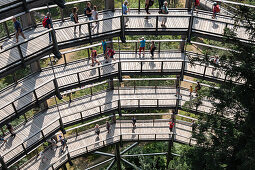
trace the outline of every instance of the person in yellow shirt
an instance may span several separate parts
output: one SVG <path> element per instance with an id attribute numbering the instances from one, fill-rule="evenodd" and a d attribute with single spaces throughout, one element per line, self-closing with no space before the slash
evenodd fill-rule
<path id="1" fill-rule="evenodd" d="M 189 88 L 190 93 L 190 97 L 192 95 L 193 89 L 192 85 L 190 85 L 190 90 Z"/>

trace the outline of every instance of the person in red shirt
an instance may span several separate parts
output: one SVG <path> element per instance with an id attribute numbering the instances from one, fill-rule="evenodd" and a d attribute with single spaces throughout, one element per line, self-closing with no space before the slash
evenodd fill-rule
<path id="1" fill-rule="evenodd" d="M 169 125 L 170 132 L 172 132 L 174 125 L 175 124 L 171 121 L 170 120 Z"/>
<path id="2" fill-rule="evenodd" d="M 92 66 L 94 66 L 96 61 L 96 64 L 97 62 L 99 66 L 100 64 L 100 63 L 97 59 L 97 51 L 92 49 L 91 48 L 91 52 Z"/>
<path id="3" fill-rule="evenodd" d="M 107 49 L 107 53 L 108 57 L 107 55 L 107 59 L 108 61 L 110 57 L 111 58 L 115 61 L 117 60 L 114 58 L 115 51 L 109 47 Z"/>
<path id="4" fill-rule="evenodd" d="M 197 8 L 200 4 L 200 0 L 195 0 L 194 6 L 194 10 L 197 11 L 198 14 Z"/>
<path id="5" fill-rule="evenodd" d="M 213 14 L 212 18 L 214 19 L 215 18 L 217 13 L 220 13 L 220 6 L 216 3 L 218 2 L 214 2 L 213 7 L 212 11 L 213 9 Z"/>

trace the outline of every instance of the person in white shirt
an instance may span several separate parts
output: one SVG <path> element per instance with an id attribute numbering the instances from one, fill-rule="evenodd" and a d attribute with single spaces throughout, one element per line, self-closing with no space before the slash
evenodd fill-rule
<path id="1" fill-rule="evenodd" d="M 93 20 L 98 20 L 98 16 L 97 7 L 95 6 L 93 7 L 92 16 Z M 96 28 L 97 28 L 97 34 L 99 31 L 99 22 L 97 21 L 95 26 L 93 27 L 92 31 L 93 33 Z"/>

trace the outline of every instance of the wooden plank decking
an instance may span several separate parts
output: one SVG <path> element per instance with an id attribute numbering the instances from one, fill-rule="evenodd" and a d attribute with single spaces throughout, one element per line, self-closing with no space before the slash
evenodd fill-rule
<path id="1" fill-rule="evenodd" d="M 42 57 L 48 53 L 51 53 L 53 48 L 52 44 L 49 44 L 49 37 L 47 29 L 43 28 L 42 26 L 38 26 L 37 28 L 24 31 L 26 37 L 29 41 L 24 41 L 20 37 L 20 44 L 15 44 L 15 38 L 13 37 L 3 43 L 3 49 L 0 53 L 1 57 L 0 68 L 1 72 L 3 73 L 18 66 L 21 67 L 23 63 L 28 64 L 37 57 Z M 74 28 L 73 22 L 69 21 L 61 22 L 59 21 L 54 23 L 54 27 L 56 34 L 57 42 L 60 49 L 71 47 L 103 39 L 106 36 L 119 36 L 121 32 L 121 23 L 120 10 L 116 10 L 116 12 L 107 12 L 100 14 L 98 24 L 99 24 L 98 31 L 96 29 L 90 36 L 89 29 L 90 24 L 87 23 L 87 19 L 83 17 L 80 18 L 81 28 L 81 33 L 74 34 L 73 30 Z M 139 35 L 142 34 L 184 34 L 186 35 L 188 31 L 191 14 L 186 10 L 174 9 L 176 10 L 171 10 L 168 16 L 168 21 L 166 25 L 166 28 L 156 23 L 157 17 L 159 22 L 161 22 L 161 18 L 158 14 L 156 10 L 152 10 L 149 19 L 144 19 L 144 12 L 141 12 L 138 16 L 137 10 L 132 11 L 127 17 L 129 17 L 128 27 L 124 28 L 125 34 Z M 196 15 L 194 15 L 194 20 L 192 30 L 192 32 L 202 36 L 204 35 L 214 37 L 222 37 L 226 23 L 229 28 L 233 28 L 234 20 L 230 17 L 222 16 L 218 16 L 217 20 L 211 19 L 211 13 L 200 12 Z M 249 39 L 248 35 L 243 27 L 237 27 L 238 37 L 245 40 Z M 19 46 L 23 57 L 21 58 L 19 51 Z"/>
<path id="2" fill-rule="evenodd" d="M 116 143 L 120 141 L 120 135 L 122 135 L 122 141 L 148 141 L 167 140 L 171 139 L 171 134 L 169 130 L 168 120 L 138 120 L 136 124 L 136 128 L 134 130 L 132 126 L 131 120 L 119 120 L 114 124 L 112 124 L 110 133 L 108 133 L 105 127 L 100 128 L 101 133 L 98 138 L 93 129 L 89 130 L 79 136 L 67 137 L 68 152 L 67 150 L 63 153 L 60 152 L 60 146 L 55 150 L 47 149 L 44 154 L 49 159 L 43 163 L 40 157 L 33 159 L 28 163 L 22 169 L 39 169 L 41 170 L 50 168 L 51 170 L 52 166 L 56 168 L 67 161 L 67 154 L 69 153 L 72 159 L 80 155 L 97 150 L 99 148 Z M 189 143 L 191 136 L 191 123 L 181 123 L 176 122 L 176 138 L 174 141 L 187 144 Z M 192 141 L 192 144 L 195 144 L 195 141 Z"/>
<path id="3" fill-rule="evenodd" d="M 24 79 L 16 84 L 11 85 L 0 91 L 0 102 L 6 104 L 1 106 L 0 115 L 1 126 L 7 121 L 19 114 L 21 114 L 28 110 L 37 103 L 37 99 L 42 101 L 54 95 L 55 89 L 53 81 L 54 77 L 51 69 L 46 69 L 41 72 L 34 74 Z M 175 75 L 177 74 L 181 74 L 182 64 L 185 54 L 177 51 L 173 51 L 169 52 L 161 52 L 160 55 L 156 53 L 153 61 L 147 53 L 145 57 L 140 57 L 133 52 L 122 52 L 120 56 L 121 60 L 121 71 L 123 75 L 138 74 L 143 74 L 141 75 L 150 74 L 158 75 L 171 74 Z M 77 73 L 79 74 L 80 82 L 84 85 L 100 79 L 99 74 L 99 68 L 100 70 L 101 81 L 106 76 L 115 76 L 119 73 L 118 67 L 118 63 L 114 64 L 102 65 L 97 68 L 92 69 L 87 61 L 83 60 L 71 63 L 66 66 L 63 65 L 55 67 L 54 71 L 56 75 L 58 84 L 60 91 L 80 86 L 78 79 Z M 224 70 L 214 70 L 212 66 L 207 66 L 205 71 L 205 66 L 196 63 L 191 65 L 187 57 L 186 56 L 184 74 L 200 78 L 206 78 L 209 80 L 225 81 Z M 98 59 L 103 63 L 103 56 Z M 190 56 L 195 55 L 191 53 L 186 53 Z M 115 58 L 119 60 L 117 53 Z M 225 79 L 229 81 L 229 78 Z"/>
<path id="4" fill-rule="evenodd" d="M 91 96 L 89 95 L 73 101 L 71 103 L 67 102 L 59 105 L 60 115 L 65 126 L 71 125 L 94 116 L 106 113 L 112 113 L 118 109 L 118 100 L 120 100 L 121 109 L 138 108 L 176 108 L 176 89 L 169 87 L 153 87 L 137 87 L 136 89 L 132 88 L 120 88 L 120 90 L 108 91 L 103 91 L 97 94 Z M 60 129 L 59 114 L 56 107 L 53 107 L 37 115 L 25 124 L 18 127 L 14 132 L 18 132 L 15 138 L 10 137 L 10 135 L 7 136 L 7 143 L 0 147 L 5 162 L 11 162 L 19 155 L 24 155 L 25 153 L 23 148 L 24 146 L 27 150 L 34 149 L 38 145 L 43 138 L 51 135 Z M 203 101 L 203 105 L 198 107 L 198 111 L 207 111 L 209 112 L 212 107 L 210 101 Z M 181 90 L 182 98 L 182 106 L 187 101 L 191 100 L 190 99 L 188 90 Z"/>

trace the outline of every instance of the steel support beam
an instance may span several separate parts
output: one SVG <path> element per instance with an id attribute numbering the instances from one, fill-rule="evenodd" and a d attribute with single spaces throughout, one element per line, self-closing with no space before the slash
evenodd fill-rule
<path id="1" fill-rule="evenodd" d="M 134 143 L 121 152 L 121 154 L 124 154 L 125 153 L 139 144 L 140 143 L 136 142 Z"/>
<path id="2" fill-rule="evenodd" d="M 135 165 L 125 159 L 122 158 L 121 160 L 126 163 L 132 167 L 137 170 L 143 170 L 139 168 Z"/>
<path id="3" fill-rule="evenodd" d="M 119 143 L 116 143 L 115 146 L 115 158 L 117 165 L 117 170 L 121 170 L 121 161 L 120 163 L 121 159 L 119 147 Z"/>
<path id="4" fill-rule="evenodd" d="M 98 154 L 105 156 L 115 157 L 115 155 L 113 154 L 102 152 L 97 151 L 93 153 Z"/>
<path id="5" fill-rule="evenodd" d="M 174 137 L 174 133 L 171 138 L 168 142 L 168 146 L 167 159 L 166 169 L 168 169 L 168 164 L 169 166 L 170 161 L 172 158 L 171 150 L 172 150 L 173 143 Z"/>
<path id="6" fill-rule="evenodd" d="M 113 166 L 115 164 L 116 160 L 113 160 L 107 168 L 106 170 L 110 170 Z"/>

